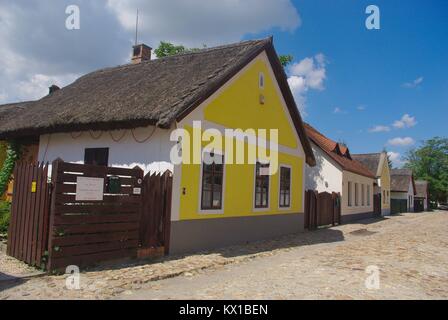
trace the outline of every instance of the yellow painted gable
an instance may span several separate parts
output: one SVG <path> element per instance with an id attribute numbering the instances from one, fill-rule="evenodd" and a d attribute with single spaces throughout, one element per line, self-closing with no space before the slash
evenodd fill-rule
<path id="1" fill-rule="evenodd" d="M 244 130 L 249 128 L 256 129 L 279 129 L 279 144 L 291 148 L 297 148 L 297 135 L 294 127 L 289 119 L 289 113 L 284 105 L 275 79 L 271 73 L 268 61 L 259 56 L 237 79 L 223 89 L 207 106 L 204 110 L 204 119 L 221 125 L 230 128 L 239 128 Z M 259 88 L 259 81 L 260 73 L 264 74 L 264 88 Z M 260 95 L 264 96 L 265 104 L 260 104 Z"/>
<path id="2" fill-rule="evenodd" d="M 386 158 L 386 161 L 384 161 L 380 179 L 381 179 L 381 189 L 386 192 L 386 195 L 389 194 L 389 197 L 386 196 L 386 201 L 384 201 L 384 192 L 383 195 L 382 207 L 385 209 L 389 209 L 390 207 L 390 172 L 388 163 Z"/>

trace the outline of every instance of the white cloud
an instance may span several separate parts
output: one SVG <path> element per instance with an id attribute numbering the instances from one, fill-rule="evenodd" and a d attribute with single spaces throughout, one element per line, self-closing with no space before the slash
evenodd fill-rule
<path id="1" fill-rule="evenodd" d="M 401 159 L 401 154 L 397 152 L 391 152 L 393 151 L 389 152 L 388 153 L 389 158 L 394 166 L 399 168 L 403 166 L 406 162 Z"/>
<path id="2" fill-rule="evenodd" d="M 274 28 L 287 31 L 293 31 L 300 26 L 301 20 L 298 12 L 290 0 L 230 0 L 214 1 L 192 0 L 150 0 L 58 0 L 10 1 L 0 0 L 0 103 L 4 103 L 41 98 L 48 93 L 48 86 L 53 83 L 62 87 L 72 82 L 75 78 L 92 71 L 129 62 L 131 50 L 134 40 L 136 9 L 140 9 L 139 40 L 155 48 L 162 39 L 190 47 L 238 41 L 255 33 L 268 32 Z M 81 22 L 80 30 L 66 30 L 65 23 L 67 16 L 65 10 L 68 5 L 79 5 Z"/>
<path id="3" fill-rule="evenodd" d="M 381 125 L 376 125 L 378 126 L 375 126 L 369 129 L 368 131 L 372 133 L 383 132 L 388 132 L 390 131 L 390 127 Z"/>
<path id="4" fill-rule="evenodd" d="M 401 147 L 409 146 L 415 144 L 415 140 L 410 137 L 403 137 L 405 138 L 399 137 L 398 137 L 388 140 L 388 144 L 392 146 L 396 146 Z"/>
<path id="5" fill-rule="evenodd" d="M 401 119 L 394 122 L 393 125 L 394 127 L 398 129 L 409 128 L 414 126 L 417 124 L 417 120 L 416 122 L 415 117 L 411 117 L 409 114 L 405 114 Z"/>
<path id="6" fill-rule="evenodd" d="M 306 94 L 310 89 L 319 91 L 324 90 L 324 82 L 326 78 L 326 66 L 327 62 L 325 57 L 321 52 L 313 57 L 309 57 L 305 58 L 299 62 L 292 65 L 288 68 L 288 73 L 289 75 L 288 82 L 293 93 L 297 104 L 301 112 L 305 114 Z"/>
<path id="7" fill-rule="evenodd" d="M 345 114 L 348 112 L 338 107 L 335 107 L 333 111 L 334 114 Z"/>
<path id="8" fill-rule="evenodd" d="M 404 83 L 402 86 L 405 88 L 415 88 L 420 85 L 423 82 L 424 78 L 422 77 L 420 77 L 416 79 L 411 82 Z"/>
<path id="9" fill-rule="evenodd" d="M 240 40 L 245 35 L 258 33 L 276 28 L 285 31 L 293 31 L 302 24 L 299 13 L 290 0 L 246 0 L 242 1 L 230 0 L 211 1 L 197 0 L 173 0 L 169 1 L 163 0 L 107 0 L 108 7 L 117 15 L 119 21 L 124 28 L 132 33 L 135 29 L 136 10 L 139 9 L 139 20 L 140 38 L 150 44 L 156 45 L 160 40 L 164 40 L 188 46 L 199 46 L 203 44 L 212 45 Z"/>
<path id="10" fill-rule="evenodd" d="M 364 105 L 359 105 L 357 108 L 358 111 L 362 111 L 366 110 L 366 106 Z"/>

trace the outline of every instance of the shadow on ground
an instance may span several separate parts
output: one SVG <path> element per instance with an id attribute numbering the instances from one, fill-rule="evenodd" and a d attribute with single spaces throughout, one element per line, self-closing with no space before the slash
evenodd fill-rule
<path id="1" fill-rule="evenodd" d="M 27 281 L 26 279 L 16 277 L 0 272 L 0 292 L 17 286 L 21 285 Z"/>
<path id="2" fill-rule="evenodd" d="M 223 248 L 205 251 L 189 253 L 182 255 L 175 255 L 157 258 L 153 258 L 138 260 L 129 260 L 117 262 L 112 262 L 104 263 L 95 267 L 84 270 L 86 272 L 93 272 L 105 270 L 115 270 L 125 268 L 171 261 L 180 260 L 188 257 L 192 257 L 200 255 L 212 255 L 216 254 L 226 258 L 235 258 L 241 256 L 254 255 L 279 249 L 285 249 L 303 246 L 339 242 L 344 241 L 344 236 L 341 231 L 333 229 L 321 229 L 314 231 L 307 231 L 300 233 L 285 236 L 269 240 L 263 240 L 252 242 L 248 242 L 245 244 L 231 246 Z"/>

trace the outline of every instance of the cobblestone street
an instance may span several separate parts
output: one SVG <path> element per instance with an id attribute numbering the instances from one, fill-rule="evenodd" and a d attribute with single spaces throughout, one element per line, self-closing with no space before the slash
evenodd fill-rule
<path id="1" fill-rule="evenodd" d="M 0 257 L 0 299 L 241 299 L 448 299 L 448 212 L 430 213 L 409 214 L 378 220 L 365 220 L 355 224 L 348 224 L 332 228 L 266 241 L 228 248 L 211 253 L 198 254 L 184 257 L 172 257 L 148 264 L 116 266 L 108 270 L 92 270 L 81 274 L 81 290 L 66 290 L 65 285 L 66 276 L 31 275 L 29 279 L 8 280 L 5 275 L 26 277 L 31 271 L 15 260 L 6 256 L 3 248 Z M 380 273 L 380 286 L 378 290 L 366 289 L 365 282 L 367 277 L 366 266 L 378 266 Z"/>

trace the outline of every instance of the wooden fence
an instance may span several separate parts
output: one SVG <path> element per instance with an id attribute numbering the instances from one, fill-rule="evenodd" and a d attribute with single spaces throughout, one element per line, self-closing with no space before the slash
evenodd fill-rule
<path id="1" fill-rule="evenodd" d="M 326 192 L 320 193 L 316 191 L 310 190 L 305 191 L 305 228 L 310 230 L 314 230 L 321 226 L 333 225 L 340 224 L 341 220 L 341 206 L 340 195 L 335 193 L 330 194 Z"/>
<path id="2" fill-rule="evenodd" d="M 40 163 L 31 164 L 22 162 L 17 162 L 13 173 L 14 177 L 14 186 L 13 184 L 14 196 L 12 199 L 11 214 L 11 219 L 8 234 L 7 254 L 25 262 L 30 265 L 40 267 L 45 267 L 46 252 L 48 243 L 50 191 L 49 184 L 47 183 L 48 175 L 48 164 Z"/>
<path id="3" fill-rule="evenodd" d="M 7 254 L 32 265 L 39 266 L 48 270 L 63 270 L 69 265 L 75 265 L 81 268 L 95 264 L 103 261 L 137 257 L 141 251 L 147 250 L 168 253 L 171 210 L 172 175 L 169 171 L 161 175 L 147 175 L 143 178 L 143 171 L 139 168 L 128 169 L 68 163 L 58 160 L 52 163 L 51 182 L 48 182 L 48 164 L 39 164 L 17 163 L 14 172 L 14 186 L 13 190 L 11 220 L 8 236 Z"/>

